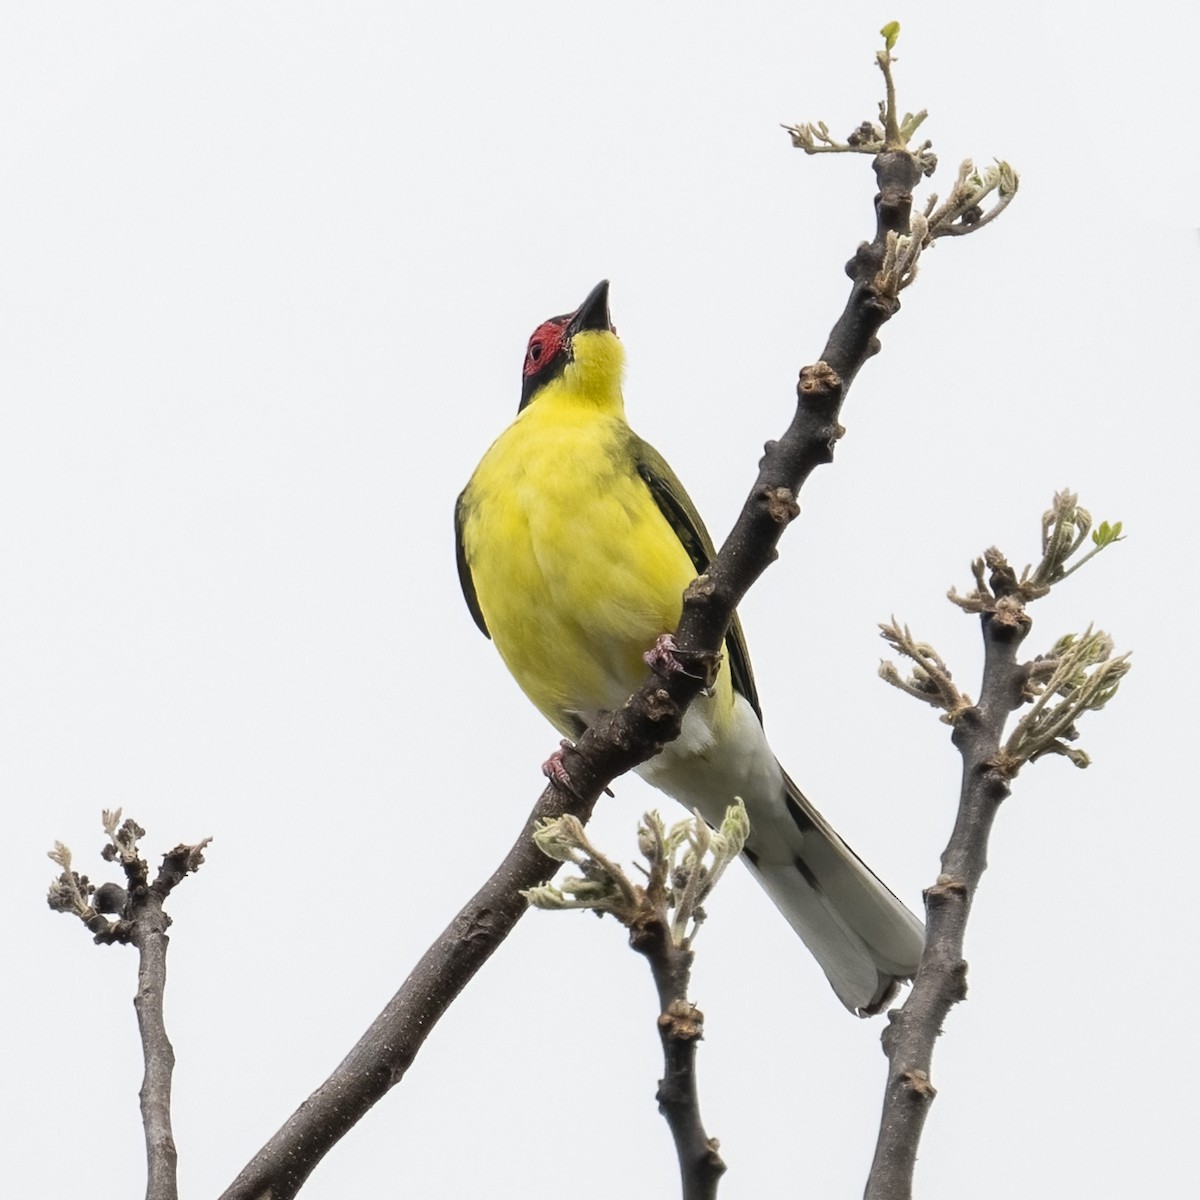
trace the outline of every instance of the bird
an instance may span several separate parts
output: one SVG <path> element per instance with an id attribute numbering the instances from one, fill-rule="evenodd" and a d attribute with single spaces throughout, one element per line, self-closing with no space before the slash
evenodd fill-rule
<path id="1" fill-rule="evenodd" d="M 600 713 L 618 709 L 645 679 L 649 657 L 680 620 L 684 589 L 707 568 L 715 553 L 711 539 L 687 493 L 663 458 L 629 428 L 623 398 L 624 348 L 610 319 L 608 280 L 598 283 L 575 311 L 538 324 L 527 344 L 517 416 L 485 453 L 455 504 L 457 566 L 467 607 L 524 693 L 565 739 L 577 739 Z M 686 711 L 680 736 L 636 770 L 643 778 L 716 826 L 736 797 L 742 798 L 751 825 L 743 859 L 819 964 L 845 1008 L 863 1017 L 882 1011 L 915 974 L 923 950 L 923 925 L 847 845 L 783 770 L 767 741 L 744 635 L 736 615 L 727 634 L 716 680 Z"/>

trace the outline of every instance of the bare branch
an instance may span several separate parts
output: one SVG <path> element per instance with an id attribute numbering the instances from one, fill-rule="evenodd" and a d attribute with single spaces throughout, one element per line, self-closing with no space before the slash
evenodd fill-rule
<path id="1" fill-rule="evenodd" d="M 48 900 L 52 909 L 74 914 L 82 920 L 98 944 L 132 943 L 139 952 L 138 983 L 134 1001 L 143 1050 L 144 1076 L 139 1094 L 147 1155 L 147 1200 L 178 1200 L 177 1157 L 171 1122 L 171 1098 L 174 1052 L 165 1028 L 163 1005 L 166 983 L 166 958 L 170 920 L 162 906 L 174 887 L 203 863 L 203 851 L 209 839 L 194 845 L 180 845 L 166 855 L 153 883 L 137 843 L 146 831 L 130 818 L 122 822 L 120 809 L 102 813 L 102 822 L 109 839 L 101 854 L 106 861 L 119 863 L 126 877 L 126 887 L 108 883 L 97 889 L 71 869 L 71 851 L 60 842 L 49 855 L 65 872 L 52 884 Z M 120 914 L 117 921 L 107 920 L 105 913 Z M 87 901 L 94 894 L 95 906 Z"/>
<path id="2" fill-rule="evenodd" d="M 943 856 L 937 884 L 926 891 L 926 946 L 917 978 L 903 1007 L 892 1011 L 882 1040 L 889 1062 L 889 1075 L 876 1151 L 865 1194 L 866 1200 L 909 1200 L 920 1135 L 935 1091 L 930 1081 L 933 1046 L 952 1005 L 966 996 L 966 963 L 962 956 L 963 938 L 974 892 L 986 866 L 987 841 L 999 804 L 1009 793 L 1008 778 L 992 766 L 1007 716 L 1021 703 L 1027 670 L 1016 662 L 1016 653 L 1029 627 L 987 614 L 983 619 L 985 658 L 980 704 L 961 713 L 951 736 L 963 759 L 963 781 L 956 824 Z"/>
<path id="3" fill-rule="evenodd" d="M 222 1200 L 291 1200 L 323 1157 L 384 1094 L 403 1079 L 424 1041 L 454 999 L 507 936 L 528 907 L 523 893 L 548 881 L 556 869 L 533 840 L 540 822 L 568 812 L 583 823 L 589 817 L 601 787 L 592 787 L 586 800 L 548 786 L 539 798 L 513 846 L 492 875 L 426 951 L 405 982 L 336 1070 L 294 1113 L 239 1174 L 222 1195 Z"/>
<path id="4" fill-rule="evenodd" d="M 1075 723 L 1084 712 L 1098 710 L 1112 697 L 1128 667 L 1128 655 L 1112 658 L 1112 640 L 1089 628 L 1082 636 L 1061 638 L 1052 654 L 1019 664 L 1016 655 L 1032 624 L 1024 608 L 1072 572 L 1064 565 L 1081 547 L 1092 521 L 1071 492 L 1059 492 L 1042 523 L 1042 563 L 1018 576 L 995 547 L 972 565 L 976 587 L 964 598 L 952 589 L 948 597 L 963 609 L 981 615 L 985 655 L 980 703 L 973 706 L 953 688 L 947 666 L 931 647 L 917 642 L 893 621 L 881 627 L 886 640 L 918 664 L 912 681 L 904 682 L 890 663 L 880 673 L 901 690 L 946 710 L 964 766 L 956 824 L 942 858 L 938 881 L 925 892 L 927 918 L 925 951 L 912 989 L 902 1008 L 892 1011 L 882 1039 L 890 1067 L 878 1139 L 865 1200 L 910 1200 L 915 1162 L 925 1119 L 936 1091 L 931 1082 L 932 1051 L 951 1007 L 966 996 L 967 965 L 963 957 L 964 935 L 974 895 L 984 871 L 991 825 L 1019 767 L 1047 753 L 1065 754 L 1080 767 L 1089 763 L 1086 754 L 1065 745 L 1075 737 Z M 1093 539 L 1097 546 L 1084 560 L 1120 537 L 1120 525 L 1104 524 Z M 1032 704 L 1006 742 L 1001 743 L 1009 715 L 1026 704 Z"/>
<path id="5" fill-rule="evenodd" d="M 556 887 L 541 888 L 530 894 L 531 903 L 544 908 L 584 907 L 616 916 L 629 930 L 630 945 L 647 958 L 656 986 L 660 1010 L 657 1023 L 664 1055 L 664 1074 L 657 1093 L 660 1110 L 668 1123 L 676 1147 L 684 1200 L 713 1200 L 725 1169 L 716 1140 L 707 1136 L 700 1113 L 695 1064 L 697 1045 L 703 1034 L 703 1014 L 688 999 L 695 933 L 706 915 L 701 907 L 728 865 L 739 857 L 750 831 L 744 806 L 739 802 L 728 810 L 720 830 L 712 830 L 699 814 L 667 829 L 657 813 L 647 813 L 639 830 L 639 848 L 648 861 L 645 886 L 634 885 L 622 870 L 592 845 L 577 822 L 568 816 L 541 826 L 537 836 L 545 851 L 559 861 L 571 862 L 583 872 L 582 879 L 568 878 Z"/>

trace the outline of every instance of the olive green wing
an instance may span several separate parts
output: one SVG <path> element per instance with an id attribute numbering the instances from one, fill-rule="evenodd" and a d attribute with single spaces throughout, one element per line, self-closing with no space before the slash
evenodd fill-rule
<path id="1" fill-rule="evenodd" d="M 490 639 L 490 635 L 478 599 L 465 550 L 463 532 L 466 516 L 465 491 L 458 496 L 455 507 L 455 531 L 457 567 L 460 583 L 467 606 L 475 622 L 484 635 Z"/>
<path id="2" fill-rule="evenodd" d="M 698 574 L 704 573 L 715 554 L 714 546 L 700 516 L 682 485 L 670 467 L 651 445 L 634 436 L 632 448 L 638 472 L 647 485 L 657 505 L 685 548 Z M 734 689 L 748 700 L 761 722 L 762 716 L 745 639 L 736 612 L 725 639 Z"/>

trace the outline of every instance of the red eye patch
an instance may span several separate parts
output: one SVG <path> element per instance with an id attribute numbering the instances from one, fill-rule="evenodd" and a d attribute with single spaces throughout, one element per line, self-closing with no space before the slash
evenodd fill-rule
<path id="1" fill-rule="evenodd" d="M 545 322 L 535 330 L 529 341 L 523 367 L 523 376 L 528 377 L 538 373 L 558 356 L 562 349 L 564 329 L 568 317 Z"/>

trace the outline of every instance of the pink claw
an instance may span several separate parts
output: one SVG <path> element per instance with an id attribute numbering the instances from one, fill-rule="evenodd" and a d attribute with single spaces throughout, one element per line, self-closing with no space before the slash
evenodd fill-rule
<path id="1" fill-rule="evenodd" d="M 667 678 L 674 674 L 681 674 L 694 678 L 700 678 L 693 672 L 688 670 L 676 655 L 676 643 L 672 633 L 664 633 L 658 637 L 653 647 L 643 655 L 644 660 L 654 673 Z"/>
<path id="2" fill-rule="evenodd" d="M 570 776 L 563 762 L 563 750 L 574 749 L 574 744 L 566 739 L 561 739 L 559 748 L 542 764 L 542 773 L 557 786 L 573 794 L 574 790 Z"/>

